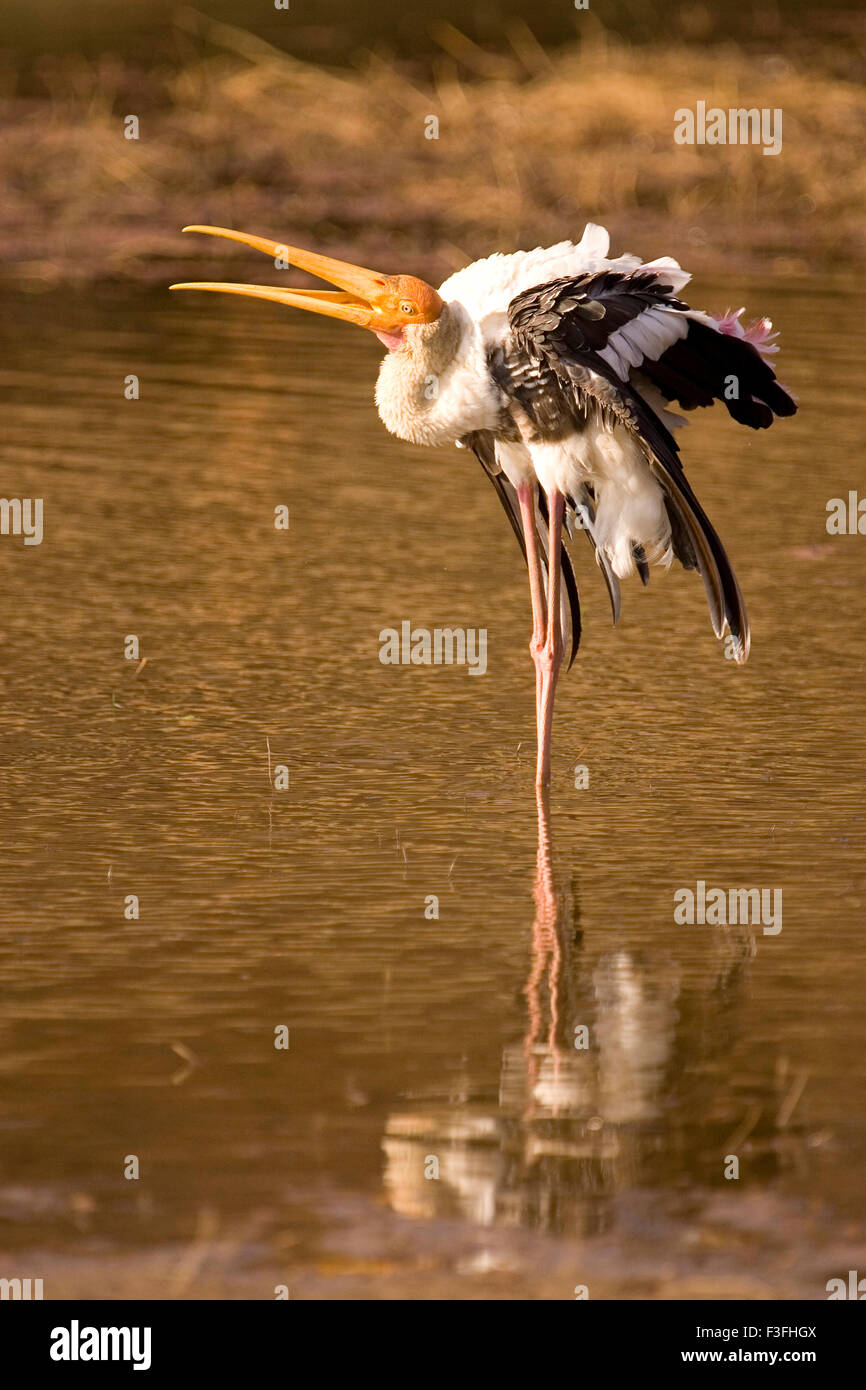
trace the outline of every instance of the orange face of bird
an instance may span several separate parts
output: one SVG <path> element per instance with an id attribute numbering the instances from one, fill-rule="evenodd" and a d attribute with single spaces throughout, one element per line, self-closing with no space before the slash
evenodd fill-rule
<path id="1" fill-rule="evenodd" d="M 407 326 L 434 322 L 442 312 L 443 301 L 435 289 L 420 279 L 403 275 L 391 276 L 260 237 L 223 228 L 207 226 L 190 226 L 183 229 L 234 240 L 259 250 L 272 257 L 276 266 L 293 266 L 326 280 L 340 289 L 333 290 L 286 289 L 263 285 L 215 282 L 191 282 L 172 285 L 171 290 L 207 290 L 269 300 L 358 324 L 373 331 L 391 347 L 398 341 Z"/>

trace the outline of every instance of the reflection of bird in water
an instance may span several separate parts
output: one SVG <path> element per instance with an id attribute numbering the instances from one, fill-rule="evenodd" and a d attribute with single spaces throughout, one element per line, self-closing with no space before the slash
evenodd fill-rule
<path id="1" fill-rule="evenodd" d="M 658 1125 L 694 1089 L 695 1104 L 684 1106 L 687 1112 L 706 1110 L 704 1067 L 730 1052 L 744 973 L 754 949 L 751 937 L 730 932 L 718 938 L 716 969 L 704 988 L 685 988 L 678 963 L 665 953 L 651 954 L 620 946 L 590 956 L 580 922 L 580 902 L 575 883 L 560 886 L 555 875 L 547 794 L 538 790 L 538 838 L 530 967 L 526 985 L 527 1023 L 523 1040 L 504 1047 L 497 1101 L 468 1085 L 459 1105 L 438 1095 L 390 1116 L 382 1144 L 386 1155 L 385 1185 L 393 1207 L 407 1216 L 460 1216 L 483 1225 L 518 1225 L 589 1234 L 602 1229 L 609 1218 L 602 1197 L 657 1180 L 669 1182 L 683 1136 L 678 1129 L 660 1146 Z M 589 1047 L 575 1047 L 576 1028 L 589 1027 Z M 683 1030 L 682 1020 L 709 1016 L 695 1029 Z M 652 1172 L 658 1162 L 666 1169 L 659 1179 Z M 431 1180 L 428 1165 L 434 1159 L 437 1180 Z"/>
<path id="2" fill-rule="evenodd" d="M 545 791 L 537 789 L 539 827 L 531 969 L 526 988 L 529 1022 L 522 1050 L 522 1066 L 511 1071 L 515 1098 L 523 1085 L 527 1118 L 541 1112 L 552 1118 L 593 1110 L 590 1132 L 601 1130 L 604 1123 L 648 1120 L 657 1110 L 656 1098 L 673 1038 L 673 1007 L 678 991 L 677 971 L 669 964 L 660 972 L 640 966 L 632 953 L 620 949 L 603 955 L 592 970 L 592 1048 L 582 1045 L 589 1035 L 589 1003 L 580 990 L 575 957 L 580 938 L 577 900 L 557 891 L 554 877 L 549 809 Z M 550 1022 L 545 1040 L 541 1036 L 545 1014 Z"/>
<path id="3" fill-rule="evenodd" d="M 558 674 L 569 642 L 573 661 L 580 637 L 580 609 L 574 572 L 562 541 L 564 531 L 584 530 L 606 581 L 615 623 L 620 609 L 619 580 L 638 573 L 647 584 L 651 565 L 667 567 L 674 558 L 703 577 L 715 634 L 731 634 L 729 654 L 742 663 L 749 653 L 749 627 L 743 600 L 725 551 L 685 476 L 672 430 L 684 421 L 666 408 L 673 402 L 687 409 L 722 401 L 735 420 L 758 429 L 796 408 L 767 363 L 772 325 L 764 318 L 745 331 L 734 313 L 719 318 L 694 310 L 677 297 L 690 278 L 671 258 L 643 264 L 635 255 L 608 260 L 609 237 L 603 228 L 589 224 L 580 242 L 491 257 L 459 270 L 437 290 L 417 278 L 371 271 L 262 238 L 215 227 L 187 228 L 239 241 L 339 286 L 328 291 L 210 282 L 181 284 L 171 288 L 214 290 L 266 299 L 358 324 L 375 332 L 388 349 L 375 389 L 380 416 L 391 432 L 415 444 L 468 446 L 475 452 L 496 489 L 527 560 L 533 615 L 531 650 L 536 670 L 537 782 L 549 782 L 553 705 Z"/>

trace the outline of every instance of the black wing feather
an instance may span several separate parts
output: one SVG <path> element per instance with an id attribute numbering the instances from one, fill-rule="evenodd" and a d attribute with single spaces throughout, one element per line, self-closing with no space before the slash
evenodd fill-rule
<path id="1" fill-rule="evenodd" d="M 655 362 L 646 358 L 640 369 L 658 388 L 665 398 L 676 402 L 686 409 L 710 405 L 716 400 L 721 401 L 735 420 L 756 429 L 770 427 L 775 416 L 790 416 L 796 413 L 796 403 L 778 382 L 771 368 L 751 342 L 718 331 L 699 321 L 690 320 L 687 336 L 672 345 Z"/>
<path id="2" fill-rule="evenodd" d="M 594 409 L 603 425 L 622 424 L 638 439 L 665 494 L 675 556 L 688 568 L 697 568 L 704 581 L 714 632 L 721 637 L 726 623 L 736 643 L 735 657 L 744 662 L 749 649 L 749 625 L 742 594 L 723 546 L 686 479 L 674 437 L 630 382 L 624 382 L 600 354 L 616 330 L 650 307 L 663 305 L 679 311 L 689 307 L 675 298 L 661 271 L 627 274 L 610 271 L 554 281 L 517 295 L 508 308 L 516 349 L 539 369 L 554 373 L 564 393 L 571 395 L 573 420 L 581 421 Z M 683 404 L 709 403 L 714 398 L 724 399 L 725 376 L 740 375 L 740 401 L 724 401 L 733 415 L 759 428 L 765 423 L 765 413 L 792 414 L 796 407 L 753 345 L 689 319 L 688 335 L 674 346 L 682 350 L 697 329 L 692 347 L 675 355 L 673 368 L 665 351 L 654 364 L 644 360 L 639 369 L 665 391 L 653 374 L 654 366 L 693 381 L 692 395 Z M 708 359 L 699 372 L 696 362 L 704 345 Z M 699 389 L 707 400 L 692 399 Z"/>
<path id="3" fill-rule="evenodd" d="M 646 355 L 638 368 L 667 398 L 688 409 L 721 401 L 735 420 L 757 429 L 769 427 L 775 417 L 796 414 L 797 404 L 776 379 L 773 370 L 750 341 L 718 330 L 704 322 L 686 316 L 686 335 L 673 343 L 655 359 Z M 689 305 L 675 297 L 661 270 L 633 272 L 609 271 L 556 280 L 519 294 L 509 305 L 509 318 L 516 333 L 556 330 L 571 351 L 585 358 L 601 353 L 615 333 L 650 308 L 663 308 L 687 313 Z"/>

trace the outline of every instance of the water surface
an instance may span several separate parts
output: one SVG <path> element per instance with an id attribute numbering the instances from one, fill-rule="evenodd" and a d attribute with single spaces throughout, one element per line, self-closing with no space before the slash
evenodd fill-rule
<path id="1" fill-rule="evenodd" d="M 693 420 L 683 444 L 691 480 L 729 548 L 753 616 L 753 657 L 740 671 L 712 637 L 700 580 L 679 570 L 627 587 L 616 631 L 588 547 L 575 547 L 586 637 L 557 703 L 553 785 L 540 864 L 533 776 L 534 705 L 526 585 L 517 547 L 484 474 L 466 453 L 416 450 L 385 435 L 370 400 L 380 348 L 368 335 L 262 304 L 159 296 L 6 296 L 2 307 L 3 495 L 44 498 L 43 544 L 2 536 L 0 967 L 0 1209 L 4 1275 L 44 1277 L 46 1296 L 269 1297 L 280 1282 L 296 1297 L 529 1297 L 722 1296 L 824 1298 L 826 1280 L 865 1265 L 861 1174 L 866 1080 L 863 621 L 866 538 L 826 535 L 826 500 L 857 488 L 866 418 L 856 352 L 863 293 L 840 280 L 818 306 L 807 285 L 701 285 L 695 299 L 717 309 L 742 300 L 783 327 L 783 377 L 802 402 L 799 418 L 757 435 L 713 415 Z M 487 629 L 488 670 L 382 666 L 377 634 L 401 623 Z M 673 893 L 698 882 L 782 890 L 783 931 L 677 925 Z M 137 635 L 145 665 L 123 659 L 126 636 Z M 273 528 L 276 506 L 290 508 L 289 531 Z M 123 398 L 128 375 L 140 378 L 140 400 Z M 139 1158 L 139 1180 L 123 1178 L 128 1155 Z M 276 766 L 288 768 L 288 790 L 273 789 Z M 739 1156 L 739 1179 L 725 1179 L 727 1155 Z"/>

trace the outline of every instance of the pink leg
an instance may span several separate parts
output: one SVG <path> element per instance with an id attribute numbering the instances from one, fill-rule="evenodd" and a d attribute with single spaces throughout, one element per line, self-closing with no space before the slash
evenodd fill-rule
<path id="1" fill-rule="evenodd" d="M 548 494 L 549 532 L 549 556 L 547 630 L 538 668 L 541 672 L 541 688 L 538 715 L 538 754 L 536 784 L 546 786 L 550 783 L 551 763 L 551 740 L 555 692 L 559 670 L 563 659 L 563 646 L 560 617 L 561 573 L 560 555 L 564 506 L 564 496 L 556 490 Z"/>
<path id="2" fill-rule="evenodd" d="M 521 484 L 517 490 L 526 547 L 533 620 L 533 629 L 530 644 L 530 650 L 536 670 L 536 717 L 539 728 L 542 693 L 542 669 L 541 662 L 546 630 L 546 605 L 541 558 L 535 520 L 535 484 Z"/>

